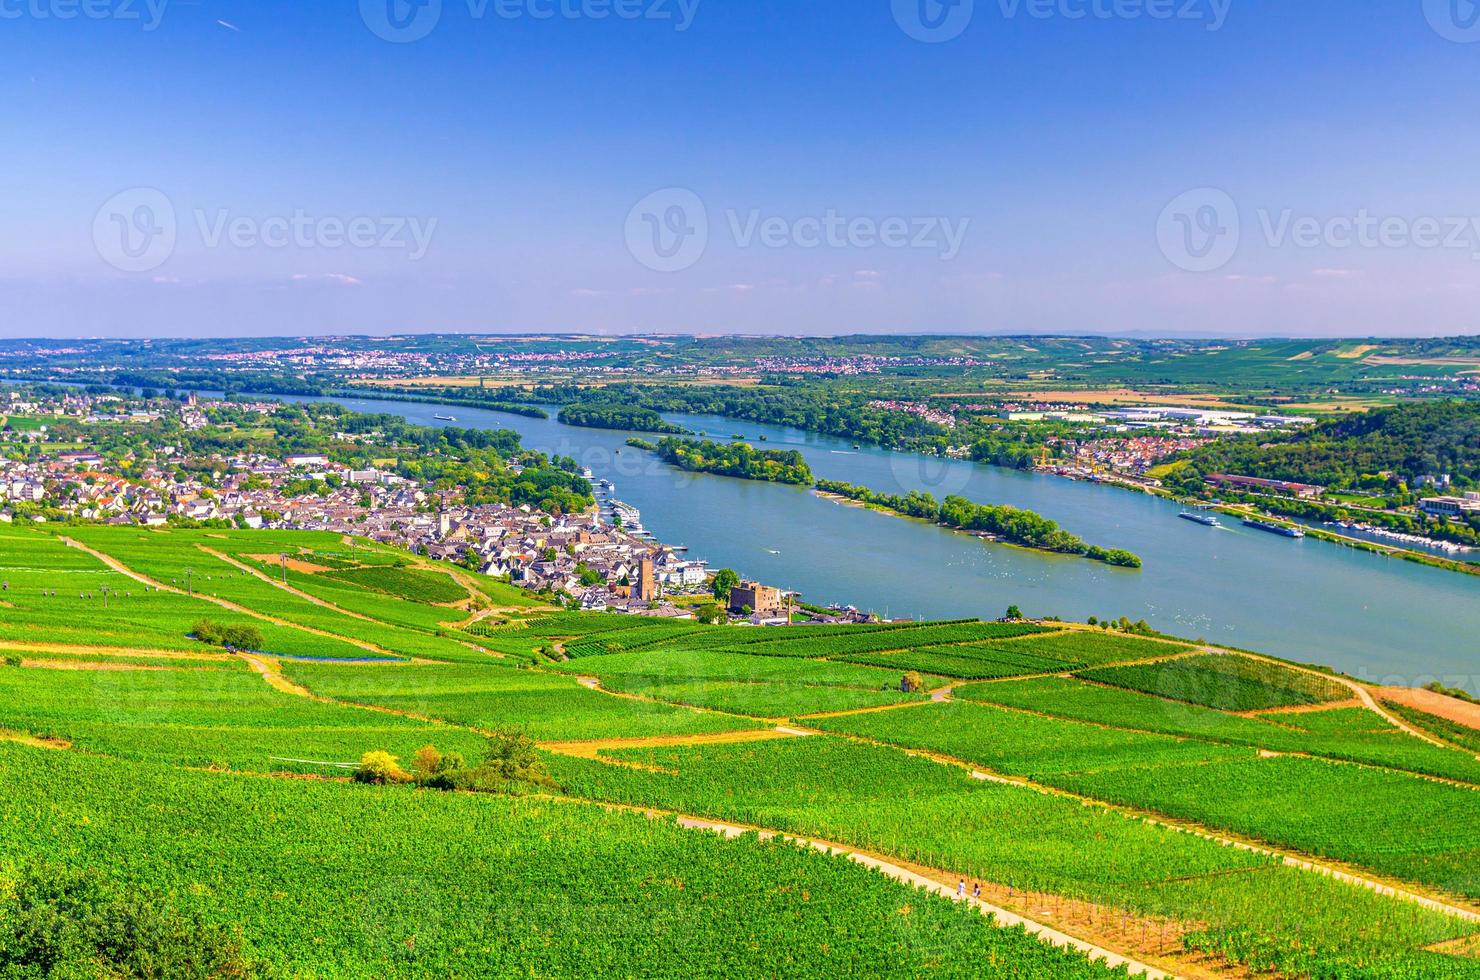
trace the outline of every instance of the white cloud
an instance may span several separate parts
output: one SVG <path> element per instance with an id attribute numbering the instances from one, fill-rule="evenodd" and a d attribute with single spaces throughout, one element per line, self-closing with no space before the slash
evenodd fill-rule
<path id="1" fill-rule="evenodd" d="M 362 285 L 362 281 L 352 276 L 337 273 L 307 274 L 294 274 L 290 277 L 291 281 L 306 283 L 317 282 L 341 285 L 356 286 Z"/>

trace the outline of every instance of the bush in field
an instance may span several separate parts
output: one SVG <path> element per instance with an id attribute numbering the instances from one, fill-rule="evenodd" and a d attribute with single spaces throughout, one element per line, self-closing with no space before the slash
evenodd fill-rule
<path id="1" fill-rule="evenodd" d="M 233 650 L 244 650 L 248 651 L 261 650 L 264 645 L 264 639 L 261 631 L 254 625 L 220 625 L 209 619 L 201 619 L 193 626 L 192 635 L 199 641 Z"/>
<path id="2" fill-rule="evenodd" d="M 9 667 L 18 668 L 22 666 L 22 658 L 17 655 L 10 654 L 5 656 L 3 661 L 5 665 Z"/>
<path id="3" fill-rule="evenodd" d="M 905 674 L 901 681 L 900 690 L 905 693 L 916 693 L 924 689 L 924 683 L 922 677 L 918 672 L 911 672 Z"/>
<path id="4" fill-rule="evenodd" d="M 522 731 L 504 730 L 489 737 L 487 755 L 479 765 L 469 767 L 462 755 L 454 752 L 444 754 L 433 745 L 424 746 L 414 754 L 410 772 L 404 770 L 395 756 L 383 751 L 366 752 L 353 776 L 357 782 L 380 785 L 412 782 L 423 788 L 521 795 L 541 790 L 560 791 L 560 787 L 545 769 L 536 749 L 536 743 Z"/>
<path id="5" fill-rule="evenodd" d="M 418 750 L 413 758 L 412 769 L 418 775 L 430 775 L 436 772 L 441 768 L 443 761 L 443 756 L 434 746 L 428 745 Z"/>
<path id="6" fill-rule="evenodd" d="M 516 730 L 500 730 L 489 739 L 487 756 L 479 766 L 454 774 L 457 788 L 488 792 L 521 794 L 542 789 L 560 791 L 559 785 L 547 772 L 536 750 L 535 742 L 524 732 Z"/>
<path id="7" fill-rule="evenodd" d="M 381 785 L 381 784 L 410 782 L 412 776 L 401 768 L 396 757 L 385 751 L 371 751 L 364 754 L 353 777 L 356 782 Z"/>
<path id="8" fill-rule="evenodd" d="M 452 784 L 454 774 L 467 768 L 464 758 L 461 754 L 455 752 L 444 754 L 433 746 L 429 745 L 418 750 L 413 759 L 412 768 L 417 784 L 436 788 L 447 789 L 454 788 Z"/>
<path id="9" fill-rule="evenodd" d="M 227 930 L 174 907 L 164 896 L 122 888 L 95 871 L 76 872 L 61 866 L 37 865 L 24 874 L 10 893 L 0 892 L 0 977 L 73 978 L 217 980 L 257 976 L 257 972 L 245 959 L 238 938 Z"/>

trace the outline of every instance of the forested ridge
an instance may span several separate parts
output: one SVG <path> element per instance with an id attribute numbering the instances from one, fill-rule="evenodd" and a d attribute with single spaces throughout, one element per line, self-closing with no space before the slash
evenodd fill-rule
<path id="1" fill-rule="evenodd" d="M 1390 471 L 1411 485 L 1428 475 L 1450 474 L 1459 487 L 1480 486 L 1480 402 L 1440 401 L 1401 405 L 1322 422 L 1306 430 L 1272 440 L 1266 436 L 1213 442 L 1186 455 L 1203 474 L 1226 473 L 1315 484 L 1334 488 L 1355 487 L 1365 477 Z"/>

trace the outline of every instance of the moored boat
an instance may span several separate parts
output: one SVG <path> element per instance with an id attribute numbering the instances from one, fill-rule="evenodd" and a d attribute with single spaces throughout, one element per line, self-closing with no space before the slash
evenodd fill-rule
<path id="1" fill-rule="evenodd" d="M 1244 526 L 1291 538 L 1301 539 L 1306 536 L 1305 530 L 1297 527 L 1289 527 L 1271 522 L 1258 520 L 1253 518 L 1245 518 L 1243 522 Z"/>

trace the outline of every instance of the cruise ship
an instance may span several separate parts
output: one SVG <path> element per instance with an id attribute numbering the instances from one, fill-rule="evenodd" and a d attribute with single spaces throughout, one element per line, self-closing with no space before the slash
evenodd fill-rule
<path id="1" fill-rule="evenodd" d="M 1246 517 L 1243 521 L 1244 526 L 1291 538 L 1303 539 L 1306 535 L 1305 529 L 1295 527 L 1290 527 Z"/>
<path id="2" fill-rule="evenodd" d="M 1178 516 L 1182 519 L 1210 527 L 1220 527 L 1222 526 L 1216 517 L 1208 513 L 1191 511 L 1180 513 Z"/>

